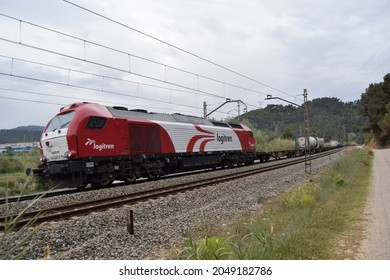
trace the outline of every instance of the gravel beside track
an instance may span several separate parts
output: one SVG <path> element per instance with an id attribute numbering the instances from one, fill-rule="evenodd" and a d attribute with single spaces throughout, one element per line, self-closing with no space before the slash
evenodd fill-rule
<path id="1" fill-rule="evenodd" d="M 40 259 L 45 257 L 44 251 L 49 252 L 49 258 L 66 260 L 71 259 L 164 259 L 172 257 L 171 253 L 180 251 L 186 236 L 206 223 L 215 227 L 224 227 L 247 212 L 261 209 L 264 202 L 271 198 L 279 195 L 291 188 L 307 182 L 311 177 L 304 172 L 304 163 L 299 165 L 248 177 L 244 179 L 166 197 L 159 199 L 90 214 L 44 225 L 31 241 L 35 246 L 24 255 L 23 259 Z M 219 171 L 199 174 L 138 184 L 130 186 L 124 186 L 52 198 L 44 198 L 39 201 L 37 207 L 41 203 L 47 205 L 65 205 L 67 201 L 78 202 L 86 198 L 114 196 L 120 192 L 131 192 L 137 190 L 202 178 L 223 172 L 231 173 L 232 168 Z M 338 160 L 346 154 L 345 150 L 336 154 L 312 161 L 312 176 L 317 174 L 327 166 Z M 127 213 L 131 208 L 134 213 L 134 235 L 130 235 L 127 231 L 126 222 Z"/>

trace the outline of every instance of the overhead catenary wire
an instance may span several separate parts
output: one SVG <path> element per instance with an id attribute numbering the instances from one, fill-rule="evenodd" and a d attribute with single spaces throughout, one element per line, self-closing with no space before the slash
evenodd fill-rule
<path id="1" fill-rule="evenodd" d="M 125 79 L 123 79 L 111 76 L 96 73 L 63 67 L 50 64 L 23 59 L 13 57 L 5 56 L 0 54 L 0 58 L 10 59 L 12 62 L 11 69 L 10 73 L 12 73 L 13 63 L 17 61 L 28 63 L 36 65 L 43 66 L 60 70 L 64 70 L 68 72 L 68 79 L 69 81 L 69 76 L 71 72 L 83 74 L 98 77 L 103 79 L 108 79 L 125 82 L 134 84 L 144 86 L 161 89 L 168 90 L 176 92 L 191 94 L 197 94 L 201 95 L 210 96 L 210 95 L 214 97 L 225 98 L 217 95 L 213 95 L 212 93 L 208 94 L 202 92 L 194 91 L 188 91 L 166 87 L 151 84 Z"/>
<path id="2" fill-rule="evenodd" d="M 23 23 L 29 25 L 63 36 L 80 41 L 82 43 L 83 51 L 83 57 L 77 57 L 68 55 L 47 49 L 24 43 L 20 34 L 19 40 L 17 41 L 1 37 L 0 40 L 43 51 L 58 55 L 60 55 L 101 66 L 128 73 L 157 81 L 159 82 L 168 84 L 203 93 L 224 99 L 228 98 L 227 96 L 223 96 L 200 90 L 198 84 L 198 88 L 192 88 L 167 81 L 166 77 L 163 79 L 157 79 L 136 72 L 131 70 L 130 63 L 127 69 L 122 69 L 94 62 L 88 59 L 86 53 L 86 44 L 90 44 L 99 47 L 118 53 L 122 54 L 129 58 L 132 57 L 158 65 L 167 68 L 194 76 L 198 79 L 201 78 L 226 86 L 234 87 L 241 90 L 264 95 L 268 95 L 265 93 L 260 91 L 247 88 L 224 81 L 209 77 L 183 69 L 175 67 L 147 58 L 140 56 L 95 42 L 69 34 L 50 28 L 27 21 L 11 16 L 0 13 L 1 16 L 17 21 L 21 24 Z M 21 33 L 21 30 L 18 31 Z"/>
<path id="3" fill-rule="evenodd" d="M 0 38 L 0 40 L 16 44 L 38 50 L 72 59 L 77 60 L 95 65 L 106 68 L 126 73 L 128 73 L 127 70 L 96 62 L 73 56 L 66 54 L 35 46 L 27 44 L 21 42 L 19 43 L 15 41 L 3 38 Z M 59 69 L 65 70 L 97 76 L 104 78 L 114 79 L 126 82 L 132 82 L 144 85 L 151 86 L 158 88 L 162 88 L 180 92 L 180 90 L 169 88 L 159 87 L 159 86 L 122 79 L 117 78 L 89 72 L 72 69 L 36 62 L 16 58 L 12 58 L 8 56 L 0 55 L 2 57 L 8 58 L 12 60 L 12 64 L 16 60 L 42 65 Z M 135 72 L 131 72 L 130 74 L 138 76 L 163 83 L 194 91 L 191 94 L 202 94 L 223 99 L 229 98 L 228 97 L 219 95 L 195 88 L 190 87 L 167 81 L 155 78 Z M 261 92 L 256 91 L 248 89 L 244 89 L 251 92 L 255 92 L 261 94 Z M 258 108 L 254 105 L 251 105 L 251 107 Z M 190 93 L 191 92 L 181 91 L 182 92 Z M 12 68 L 10 72 L 12 75 Z"/>
<path id="4" fill-rule="evenodd" d="M 359 68 L 354 71 L 341 85 L 337 87 L 335 91 L 339 92 L 343 89 L 348 85 L 349 89 L 349 90 L 354 89 L 358 85 L 357 81 L 352 82 L 352 81 L 356 76 L 361 71 L 366 68 L 366 67 L 369 63 L 371 61 L 381 52 L 387 48 L 389 44 L 389 40 L 387 40 L 375 48 L 375 51 L 362 63 Z M 382 65 L 387 62 L 384 60 L 372 70 L 367 74 L 364 76 L 366 77 L 375 71 Z M 343 97 L 344 97 L 350 94 L 343 94 L 338 96 Z"/>
<path id="5" fill-rule="evenodd" d="M 93 64 L 99 66 L 127 73 L 159 82 L 161 82 L 189 90 L 194 91 L 192 94 L 208 95 L 214 97 L 225 99 L 229 97 L 219 95 L 199 89 L 199 82 L 197 88 L 193 88 L 170 82 L 165 79 L 158 79 L 145 75 L 134 72 L 129 72 L 131 69 L 122 69 L 87 59 L 86 48 L 86 44 L 96 44 L 97 46 L 121 53 L 131 57 L 133 56 L 138 59 L 142 59 L 147 61 L 153 63 L 179 71 L 196 76 L 198 80 L 201 78 L 207 79 L 222 84 L 224 87 L 229 86 L 244 90 L 246 95 L 247 92 L 252 92 L 264 95 L 266 93 L 246 88 L 205 76 L 181 69 L 163 64 L 156 61 L 138 56 L 113 48 L 100 44 L 62 32 L 19 19 L 5 15 L 0 13 L 1 16 L 4 16 L 19 22 L 20 33 L 17 41 L 4 38 L 0 38 L 0 40 L 7 42 L 57 55 Z M 36 27 L 45 29 L 51 32 L 54 32 L 61 35 L 66 36 L 82 41 L 84 50 L 84 54 L 83 57 L 78 57 L 37 46 L 24 43 L 22 35 L 22 25 L 23 23 L 32 25 Z M 115 77 L 111 77 L 94 73 L 61 67 L 40 63 L 40 65 L 44 65 L 50 67 L 55 67 L 75 72 L 98 76 L 102 78 L 104 83 L 104 78 L 115 79 Z M 60 83 L 43 79 L 34 78 L 18 75 L 12 75 L 13 68 L 11 68 L 11 76 L 15 78 L 26 79 L 43 82 L 46 82 L 59 85 L 64 85 L 64 83 Z M 133 81 L 137 84 L 151 86 L 157 88 L 186 93 L 192 93 L 187 91 L 177 89 L 169 88 L 137 82 Z M 119 92 L 103 90 L 104 92 L 116 94 L 120 94 Z M 182 106 L 187 106 L 182 104 L 174 103 L 170 102 L 162 102 L 167 103 Z M 247 103 L 248 107 L 258 108 L 258 106 Z M 147 98 L 147 100 L 161 102 L 161 100 Z M 134 82 L 124 79 L 116 79 L 119 81 Z M 94 89 L 82 87 L 78 87 L 82 89 L 97 90 Z M 19 58 L 12 58 L 12 63 Z M 191 106 L 192 108 L 201 109 L 201 108 Z M 218 112 L 225 114 L 229 114 L 225 112 Z M 77 87 L 75 85 L 67 85 L 70 86 Z M 32 63 L 39 63 L 29 61 Z M 137 98 L 139 98 L 138 93 L 137 94 Z M 4 72 L 2 75 L 6 75 Z"/>
<path id="6" fill-rule="evenodd" d="M 18 98 L 12 97 L 6 97 L 0 96 L 0 99 L 11 100 L 16 101 L 29 102 L 43 104 L 57 105 L 62 106 L 66 104 L 50 102 L 46 101 L 38 100 L 31 100 Z"/>
<path id="7" fill-rule="evenodd" d="M 149 101 L 154 101 L 162 103 L 169 104 L 186 107 L 200 109 L 200 108 L 194 106 L 182 104 L 166 101 L 149 98 L 136 96 L 137 95 L 131 95 L 112 91 L 104 90 L 100 90 L 95 88 L 91 88 L 84 86 L 76 85 L 69 83 L 54 81 L 49 80 L 45 79 L 29 77 L 26 76 L 13 74 L 5 73 L 0 72 L 0 75 L 18 78 L 20 79 L 24 79 L 32 81 L 41 82 L 57 85 L 66 86 L 80 89 L 96 91 L 97 92 L 103 92 L 121 96 L 131 97 L 134 98 L 141 99 Z"/>
<path id="8" fill-rule="evenodd" d="M 52 65 L 45 63 L 38 62 L 1 55 L 0 54 L 0 58 L 4 58 L 12 60 L 11 69 L 9 69 L 9 73 L 0 72 L 0 74 L 5 76 L 8 75 L 13 77 L 26 79 L 44 82 L 45 81 L 49 83 L 65 86 L 66 85 L 73 87 L 77 87 L 83 89 L 93 90 L 99 92 L 104 92 L 119 95 L 131 97 L 141 99 L 146 99 L 141 96 L 137 95 L 132 95 L 124 94 L 110 90 L 104 90 L 104 80 L 112 79 L 116 81 L 119 81 L 136 84 L 138 88 L 139 85 L 166 90 L 170 92 L 183 92 L 189 94 L 202 94 L 204 93 L 186 91 L 170 88 L 163 87 L 150 84 L 142 83 L 110 76 L 107 76 L 90 72 L 57 66 Z M 62 82 L 56 82 L 45 79 L 42 79 L 24 76 L 17 75 L 13 69 L 14 64 L 19 61 L 25 63 L 29 63 L 35 65 L 43 66 L 66 71 L 68 74 L 66 81 Z M 89 75 L 96 77 L 102 78 L 102 86 L 100 89 L 96 88 L 85 87 L 70 83 L 70 73 L 72 72 L 79 73 Z M 188 105 L 181 104 L 176 102 L 168 101 L 170 102 L 151 98 L 147 98 L 146 100 L 182 106 L 187 107 Z M 258 108 L 256 106 L 251 104 L 246 104 L 251 107 Z M 193 106 L 189 106 L 190 108 L 195 108 L 201 110 L 201 108 Z"/>
<path id="9" fill-rule="evenodd" d="M 278 92 L 288 95 L 289 97 L 293 97 L 293 94 L 288 93 L 272 86 L 243 74 L 217 63 L 210 60 L 185 49 L 177 46 L 173 44 L 146 33 L 128 25 L 120 22 L 102 14 L 89 9 L 75 3 L 67 0 L 62 0 L 65 2 L 78 8 L 90 13 L 116 24 L 145 36 L 161 43 L 178 50 L 196 58 L 211 64 L 222 69 L 246 79 L 261 85 Z"/>
<path id="10" fill-rule="evenodd" d="M 0 75 L 29 80 L 38 82 L 42 82 L 57 85 L 65 86 L 80 89 L 93 91 L 98 92 L 103 92 L 120 96 L 130 97 L 133 98 L 156 102 L 166 104 L 184 107 L 187 108 L 196 109 L 201 110 L 202 108 L 190 105 L 183 104 L 169 101 L 159 100 L 151 98 L 141 97 L 136 96 L 112 91 L 104 90 L 103 91 L 83 86 L 74 85 L 70 83 L 67 83 L 55 81 L 51 81 L 46 79 L 42 79 L 13 74 L 9 73 L 4 73 L 0 72 Z M 100 100 L 84 99 L 82 100 L 87 101 L 96 101 L 101 102 Z M 232 114 L 220 111 L 216 112 L 229 115 L 234 115 Z M 52 103 L 55 105 L 63 105 L 65 104 Z M 65 96 L 60 96 L 50 95 L 56 97 L 63 97 Z M 14 98 L 8 98 L 6 99 L 18 100 Z M 50 104 L 50 102 L 46 102 L 46 104 Z M 39 103 L 39 102 L 32 101 L 32 102 Z M 29 101 L 27 100 L 21 100 L 24 101 Z"/>
<path id="11" fill-rule="evenodd" d="M 38 100 L 33 100 L 29 99 L 12 97 L 0 96 L 0 99 L 2 99 L 22 102 L 26 102 L 42 104 L 46 104 L 60 106 L 64 106 L 69 104 L 69 102 L 65 103 L 64 102 L 60 103 L 46 101 Z M 21 93 L 26 93 L 36 95 L 48 96 L 52 97 L 61 98 L 69 98 L 71 97 L 67 96 L 56 95 L 38 92 L 34 92 L 25 90 L 20 90 L 5 88 L 0 88 L 0 91 L 9 91 Z M 102 102 L 101 100 L 72 97 L 70 98 L 73 100 L 79 100 L 85 102 L 94 102 L 106 105 L 108 104 L 117 105 L 119 104 L 116 102 L 112 102 L 106 101 Z M 180 113 L 186 113 L 190 115 L 195 115 L 198 113 L 191 111 L 185 111 L 181 110 Z M 167 108 L 148 106 L 148 109 L 150 109 L 167 110 Z M 225 112 L 218 111 L 219 113 L 228 114 L 226 115 L 236 116 L 229 112 Z M 133 106 L 133 104 L 123 103 L 120 105 Z"/>
<path id="12" fill-rule="evenodd" d="M 101 99 L 84 98 L 78 97 L 72 97 L 68 95 L 61 95 L 49 93 L 39 92 L 28 90 L 15 89 L 7 88 L 0 87 L 0 91 L 19 93 L 26 93 L 28 94 L 42 96 L 47 97 L 51 97 L 64 99 L 68 99 L 75 100 L 91 102 L 102 103 Z M 39 100 L 32 100 L 16 98 L 4 97 L 1 96 L 0 98 L 13 100 L 30 102 L 41 103 L 56 105 L 65 105 L 69 104 L 69 102 L 65 103 L 60 103 L 44 102 L 46 101 L 39 102 Z M 156 109 L 162 111 L 167 110 L 167 108 L 158 107 L 150 106 L 150 103 L 148 106 L 148 110 L 152 109 Z M 121 102 L 120 106 L 124 105 L 122 106 L 134 107 L 134 104 L 127 103 L 125 102 Z M 104 100 L 104 104 L 118 105 L 118 102 L 115 102 Z M 196 112 L 192 111 L 185 111 L 181 110 L 181 112 L 187 113 L 190 114 L 196 114 Z M 195 108 L 198 109 L 200 108 Z"/>

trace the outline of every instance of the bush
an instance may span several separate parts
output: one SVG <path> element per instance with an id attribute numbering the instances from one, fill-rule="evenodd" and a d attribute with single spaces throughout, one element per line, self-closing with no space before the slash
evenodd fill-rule
<path id="1" fill-rule="evenodd" d="M 300 209 L 309 208 L 314 208 L 316 205 L 316 199 L 314 193 L 317 188 L 316 186 L 312 187 L 308 186 L 307 187 L 297 188 L 299 189 L 294 189 L 287 193 L 284 197 L 284 205 L 288 208 L 302 208 Z"/>
<path id="2" fill-rule="evenodd" d="M 195 243 L 190 239 L 187 249 L 190 259 L 205 260 L 224 260 L 229 259 L 229 245 L 226 240 L 220 237 L 210 236 L 212 237 L 206 237 L 200 240 L 199 244 Z"/>
<path id="3" fill-rule="evenodd" d="M 19 172 L 23 172 L 24 169 L 23 166 L 22 162 L 18 159 L 11 157 L 0 157 L 0 174 L 12 173 Z"/>
<path id="4" fill-rule="evenodd" d="M 332 179 L 334 183 L 338 186 L 343 186 L 345 185 L 345 181 L 343 177 L 340 173 L 337 173 L 333 175 Z"/>

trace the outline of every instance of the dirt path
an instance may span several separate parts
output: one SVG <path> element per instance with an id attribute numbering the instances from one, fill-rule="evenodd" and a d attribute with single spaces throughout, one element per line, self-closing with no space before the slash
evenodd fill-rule
<path id="1" fill-rule="evenodd" d="M 360 250 L 359 259 L 372 260 L 390 260 L 390 149 L 385 149 L 383 150 L 374 150 L 374 159 L 372 179 L 372 183 L 367 211 L 368 215 L 368 220 L 366 232 L 366 239 L 362 241 L 362 244 Z"/>

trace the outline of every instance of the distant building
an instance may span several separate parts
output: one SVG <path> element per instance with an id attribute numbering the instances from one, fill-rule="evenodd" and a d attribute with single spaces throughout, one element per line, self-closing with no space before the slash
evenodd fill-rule
<path id="1" fill-rule="evenodd" d="M 29 151 L 35 148 L 37 148 L 39 147 L 39 143 L 37 142 L 28 142 L 26 143 L 10 143 L 0 144 L 0 153 L 4 153 L 8 151 L 9 150 L 21 152 L 25 151 Z"/>

